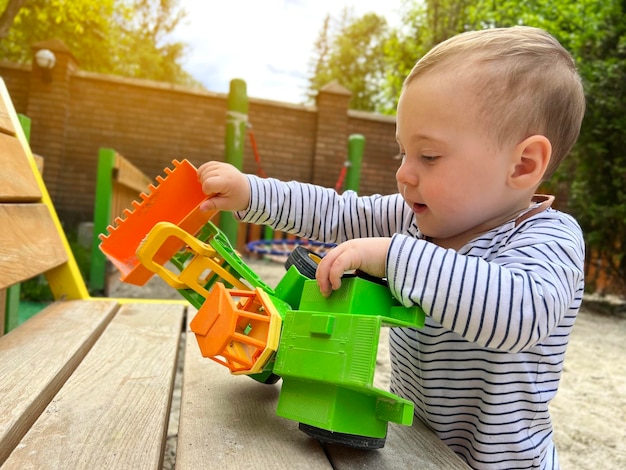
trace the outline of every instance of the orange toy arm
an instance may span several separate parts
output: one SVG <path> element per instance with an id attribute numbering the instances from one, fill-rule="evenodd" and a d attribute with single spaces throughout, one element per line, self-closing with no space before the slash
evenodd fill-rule
<path id="1" fill-rule="evenodd" d="M 199 206 L 207 197 L 203 192 L 197 177 L 197 169 L 187 160 L 173 160 L 174 169 L 165 168 L 166 177 L 156 177 L 157 185 L 150 185 L 150 194 L 140 194 L 141 202 L 133 201 L 133 210 L 125 209 L 123 218 L 118 217 L 115 222 L 118 226 L 108 226 L 108 234 L 100 234 L 100 249 L 116 267 L 120 272 L 122 281 L 137 285 L 143 285 L 152 277 L 153 272 L 145 268 L 138 260 L 136 252 L 142 241 L 156 224 L 163 221 L 173 223 L 192 235 L 197 233 L 218 211 L 200 212 Z M 181 240 L 174 239 L 164 244 L 156 255 L 155 260 L 162 263 L 167 262 L 184 245 Z"/>

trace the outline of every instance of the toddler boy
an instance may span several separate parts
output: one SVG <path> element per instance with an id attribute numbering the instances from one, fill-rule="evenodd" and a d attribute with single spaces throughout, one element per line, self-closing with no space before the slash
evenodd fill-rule
<path id="1" fill-rule="evenodd" d="M 340 244 L 324 257 L 317 270 L 317 280 L 324 296 L 338 288 L 345 271 L 356 269 L 387 279 L 392 295 L 407 307 L 418 303 L 428 315 L 424 329 L 394 328 L 390 334 L 391 391 L 415 402 L 415 414 L 474 469 L 559 468 L 548 405 L 557 390 L 569 336 L 583 296 L 584 243 L 580 227 L 573 218 L 550 207 L 553 197 L 535 195 L 538 186 L 555 171 L 578 137 L 585 106 L 582 84 L 571 56 L 552 36 L 537 28 L 515 27 L 463 33 L 440 44 L 419 60 L 405 82 L 397 109 L 397 139 L 403 160 L 396 174 L 398 194 L 359 196 L 350 190 L 341 195 L 324 187 L 245 175 L 226 163 L 207 162 L 197 170 L 205 194 L 216 194 L 203 204 L 207 209 L 232 210 L 245 222 L 263 224 L 307 238 Z"/>

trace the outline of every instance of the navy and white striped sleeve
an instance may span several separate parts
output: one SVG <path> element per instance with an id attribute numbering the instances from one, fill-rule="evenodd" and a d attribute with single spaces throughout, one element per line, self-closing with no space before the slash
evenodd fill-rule
<path id="1" fill-rule="evenodd" d="M 558 218 L 545 214 L 528 219 L 519 229 L 514 230 L 498 249 L 489 248 L 490 257 L 484 258 L 482 253 L 461 254 L 449 249 L 444 249 L 426 241 L 400 235 L 393 236 L 387 259 L 387 274 L 392 294 L 405 306 L 419 304 L 427 314 L 444 327 L 481 346 L 504 351 L 515 352 L 526 350 L 549 336 L 573 303 L 584 276 L 584 244 L 581 230 L 574 220 L 566 216 Z"/>
<path id="2" fill-rule="evenodd" d="M 268 225 L 277 230 L 288 232 L 299 236 L 324 242 L 340 243 L 349 239 L 378 236 L 389 236 L 400 231 L 411 219 L 411 213 L 399 195 L 384 196 L 378 195 L 359 197 L 354 191 L 347 191 L 340 195 L 332 189 L 294 181 L 285 182 L 270 178 L 261 178 L 248 174 L 251 193 L 251 203 L 249 208 L 236 214 L 242 221 L 257 224 Z"/>

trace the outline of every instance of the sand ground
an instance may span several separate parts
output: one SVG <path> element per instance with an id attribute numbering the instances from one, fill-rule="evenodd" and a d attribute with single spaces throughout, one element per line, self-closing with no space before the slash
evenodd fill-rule
<path id="1" fill-rule="evenodd" d="M 621 470 L 626 468 L 626 318 L 624 314 L 610 315 L 599 313 L 597 308 L 590 309 L 585 302 L 576 322 L 567 352 L 565 367 L 558 394 L 551 404 L 555 433 L 555 439 L 563 470 L 591 469 L 596 470 Z M 110 295 L 115 297 L 178 298 L 179 294 L 158 279 L 154 279 L 146 286 L 139 288 L 113 282 Z M 178 411 L 180 404 L 180 381 L 177 382 L 168 435 L 168 442 L 163 469 L 173 468 L 175 462 Z M 247 264 L 269 285 L 274 287 L 286 272 L 281 264 L 272 261 L 246 259 Z M 389 378 L 389 368 L 387 334 L 384 328 L 380 341 L 375 382 L 376 387 L 386 388 Z"/>

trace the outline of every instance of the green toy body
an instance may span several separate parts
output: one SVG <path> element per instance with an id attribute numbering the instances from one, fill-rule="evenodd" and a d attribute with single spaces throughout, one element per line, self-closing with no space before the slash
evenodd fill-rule
<path id="1" fill-rule="evenodd" d="M 418 307 L 405 308 L 396 301 L 383 283 L 354 275 L 345 276 L 339 289 L 326 298 L 320 292 L 316 282 L 303 275 L 292 265 L 275 289 L 271 289 L 243 262 L 217 228 L 209 222 L 199 235 L 222 256 L 231 271 L 251 285 L 266 291 L 283 320 L 278 350 L 265 367 L 263 373 L 250 375 L 253 379 L 265 383 L 274 383 L 279 376 L 283 381 L 277 407 L 278 415 L 301 423 L 301 429 L 321 440 L 368 448 L 383 447 L 388 422 L 411 426 L 413 417 L 413 403 L 381 389 L 375 388 L 373 384 L 381 327 L 405 326 L 418 328 L 424 325 L 424 312 Z M 199 309 L 205 300 L 191 289 L 180 289 L 181 294 Z M 174 261 L 183 270 L 187 254 Z M 208 290 L 217 281 L 212 277 L 205 283 Z"/>
<path id="2" fill-rule="evenodd" d="M 305 280 L 299 309 L 286 312 L 273 372 L 284 379 L 277 407 L 277 414 L 304 424 L 336 433 L 384 439 L 387 432 L 387 421 L 411 426 L 413 417 L 413 403 L 373 386 L 381 326 L 423 326 L 423 312 L 416 307 L 406 309 L 396 304 L 386 286 L 356 276 L 343 278 L 341 287 L 327 298 L 322 296 L 315 280 Z"/>

